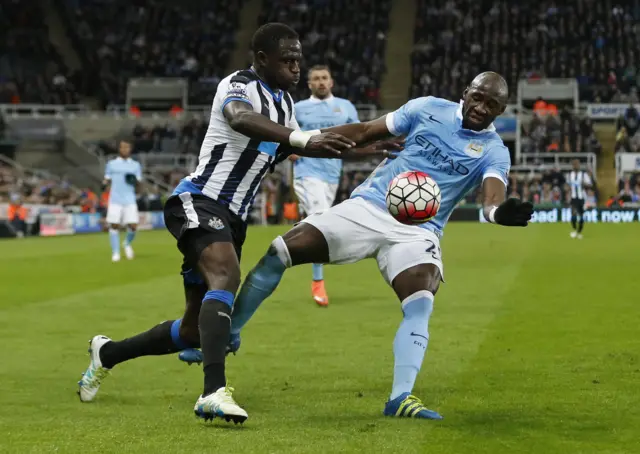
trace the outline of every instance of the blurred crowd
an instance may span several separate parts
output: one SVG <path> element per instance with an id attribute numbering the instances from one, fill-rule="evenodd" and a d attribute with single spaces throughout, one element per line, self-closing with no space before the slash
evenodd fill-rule
<path id="1" fill-rule="evenodd" d="M 170 2 L 159 0 L 66 0 L 67 19 L 75 41 L 83 54 L 85 61 L 93 67 L 106 103 L 124 103 L 127 79 L 134 77 L 187 77 L 193 86 L 190 95 L 194 104 L 205 104 L 210 102 L 226 67 L 235 42 L 235 32 L 238 27 L 238 16 L 243 4 L 242 0 L 224 2 L 204 0 L 191 0 L 187 2 Z"/>
<path id="2" fill-rule="evenodd" d="M 0 104 L 5 103 L 73 104 L 79 101 L 78 90 L 74 82 L 78 75 L 71 73 L 54 47 L 49 40 L 48 29 L 44 22 L 41 10 L 28 2 L 20 0 L 3 0 L 0 4 Z"/>
<path id="3" fill-rule="evenodd" d="M 208 125 L 202 118 L 196 116 L 179 125 L 175 125 L 171 123 L 159 123 L 152 126 L 147 126 L 140 124 L 135 124 L 131 130 L 122 131 L 121 135 L 131 140 L 133 147 L 132 154 L 152 152 L 178 153 L 198 155 L 202 141 L 206 133 Z M 117 138 L 100 140 L 95 144 L 104 155 L 117 155 Z"/>
<path id="4" fill-rule="evenodd" d="M 275 0 L 264 3 L 264 11 L 259 20 L 260 24 L 276 21 L 286 23 L 299 33 L 304 53 L 303 74 L 306 74 L 306 69 L 317 64 L 327 64 L 331 69 L 335 82 L 334 95 L 348 99 L 355 103 L 379 105 L 379 90 L 382 76 L 385 72 L 384 57 L 391 5 L 391 0 Z M 310 94 L 306 83 L 300 82 L 293 96 L 297 99 L 307 98 Z"/>
<path id="5" fill-rule="evenodd" d="M 521 121 L 521 144 L 523 153 L 564 152 L 587 152 L 599 154 L 601 150 L 601 145 L 596 136 L 591 119 L 586 115 L 581 117 L 573 113 L 570 105 L 564 105 L 559 112 L 558 107 L 539 98 L 533 105 L 533 113 L 529 121 Z"/>
<path id="6" fill-rule="evenodd" d="M 638 132 L 640 129 L 640 114 L 635 106 L 631 104 L 622 116 L 617 119 L 616 124 L 616 152 L 636 152 L 640 151 L 640 133 Z"/>
<path id="7" fill-rule="evenodd" d="M 412 53 L 413 81 L 410 90 L 411 97 L 429 94 L 450 99 L 457 99 L 473 76 L 481 71 L 490 70 L 502 73 L 509 83 L 513 102 L 516 98 L 517 81 L 522 78 L 575 78 L 580 84 L 580 100 L 599 102 L 622 102 L 637 101 L 637 88 L 640 83 L 640 22 L 640 5 L 636 2 L 623 2 L 612 0 L 578 0 L 567 2 L 548 0 L 493 1 L 487 0 L 420 0 L 415 28 L 415 45 Z"/>

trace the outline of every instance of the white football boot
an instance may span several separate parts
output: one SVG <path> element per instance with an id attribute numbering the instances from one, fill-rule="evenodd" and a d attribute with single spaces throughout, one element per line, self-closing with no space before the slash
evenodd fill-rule
<path id="1" fill-rule="evenodd" d="M 205 397 L 200 396 L 197 401 L 194 407 L 194 411 L 197 416 L 206 420 L 211 420 L 216 417 L 223 418 L 228 422 L 232 420 L 235 424 L 244 422 L 248 417 L 247 412 L 238 405 L 234 400 L 232 396 L 233 388 L 228 387 L 224 387 L 219 389 L 215 392 Z"/>
<path id="2" fill-rule="evenodd" d="M 112 262 L 119 262 L 121 259 L 121 257 L 119 253 L 114 253 L 112 256 Z"/>
<path id="3" fill-rule="evenodd" d="M 124 245 L 124 249 L 125 255 L 128 260 L 132 260 L 134 257 L 134 251 L 131 245 Z"/>
<path id="4" fill-rule="evenodd" d="M 104 335 L 97 335 L 89 342 L 90 346 L 88 350 L 91 358 L 90 364 L 83 374 L 82 378 L 78 383 L 79 387 L 78 394 L 82 402 L 89 402 L 94 399 L 104 378 L 109 374 L 109 369 L 102 366 L 99 353 L 102 346 L 106 343 L 112 340 Z"/>
<path id="5" fill-rule="evenodd" d="M 570 237 L 575 239 L 575 237 L 576 239 L 578 235 L 576 231 L 572 231 L 570 234 Z"/>

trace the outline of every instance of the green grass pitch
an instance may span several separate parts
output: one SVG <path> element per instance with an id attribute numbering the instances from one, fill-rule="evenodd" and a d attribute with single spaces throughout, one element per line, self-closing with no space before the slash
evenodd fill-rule
<path id="1" fill-rule="evenodd" d="M 179 362 L 176 355 L 139 359 L 116 367 L 92 404 L 81 404 L 76 395 L 76 383 L 88 363 L 87 340 L 99 332 L 117 339 L 148 329 L 156 323 L 181 316 L 183 301 L 178 254 L 168 232 L 142 232 L 137 239 L 135 261 L 111 264 L 107 234 L 0 242 L 0 453 L 151 453 L 284 453 L 377 452 L 420 453 L 639 453 L 640 447 L 640 232 L 637 225 L 586 225 L 584 241 L 570 240 L 567 225 L 535 225 L 523 230 L 476 224 L 452 223 L 442 243 L 446 282 L 437 296 L 430 326 L 431 340 L 415 394 L 446 417 L 442 422 L 388 419 L 381 414 L 392 379 L 392 341 L 401 318 L 399 303 L 380 277 L 373 261 L 325 269 L 330 308 L 317 308 L 310 297 L 310 265 L 288 271 L 278 291 L 267 301 L 244 331 L 242 350 L 228 361 L 229 382 L 250 417 L 243 427 L 217 422 L 208 425 L 196 419 L 191 409 L 201 389 L 202 371 Z M 283 227 L 250 229 L 242 264 L 246 274 Z"/>

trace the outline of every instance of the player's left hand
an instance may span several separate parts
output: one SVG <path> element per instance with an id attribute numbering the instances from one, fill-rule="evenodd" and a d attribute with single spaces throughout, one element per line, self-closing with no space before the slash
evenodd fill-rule
<path id="1" fill-rule="evenodd" d="M 533 212 L 533 204 L 529 202 L 523 202 L 519 199 L 515 198 L 509 198 L 506 201 L 499 205 L 494 214 L 495 223 L 506 226 L 515 226 L 526 227 L 531 219 Z"/>

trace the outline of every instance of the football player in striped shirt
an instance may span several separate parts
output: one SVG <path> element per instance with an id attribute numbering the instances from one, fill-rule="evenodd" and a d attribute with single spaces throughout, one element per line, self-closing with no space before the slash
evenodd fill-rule
<path id="1" fill-rule="evenodd" d="M 230 317 L 235 295 L 240 283 L 240 259 L 247 228 L 246 219 L 260 183 L 268 169 L 294 152 L 298 155 L 316 157 L 366 158 L 372 156 L 391 156 L 383 148 L 391 144 L 382 144 L 356 149 L 355 143 L 338 134 L 315 131 L 301 131 L 296 120 L 292 99 L 286 91 L 298 83 L 300 76 L 301 45 L 296 32 L 284 24 L 270 23 L 259 28 L 251 39 L 254 59 L 251 69 L 235 72 L 220 82 L 213 103 L 208 131 L 202 144 L 197 169 L 181 181 L 164 206 L 165 224 L 176 240 L 183 257 L 182 273 L 186 302 L 185 313 L 181 319 L 165 321 L 145 332 L 121 341 L 113 341 L 104 335 L 97 335 L 90 342 L 91 362 L 79 383 L 79 398 L 84 402 L 93 400 L 110 369 L 125 361 L 142 356 L 170 354 L 191 348 L 202 347 L 204 386 L 194 408 L 196 415 L 206 420 L 218 417 L 237 423 L 246 420 L 248 413 L 235 402 L 225 376 L 225 355 L 230 336 Z"/>
<path id="2" fill-rule="evenodd" d="M 585 204 L 587 196 L 587 190 L 592 187 L 592 182 L 591 178 L 587 172 L 580 169 L 580 162 L 577 158 L 572 161 L 572 170 L 568 176 L 568 181 L 571 193 L 571 209 L 572 211 L 571 222 L 573 230 L 570 234 L 571 238 L 583 239 L 582 233 L 584 225 L 584 218 Z"/>

